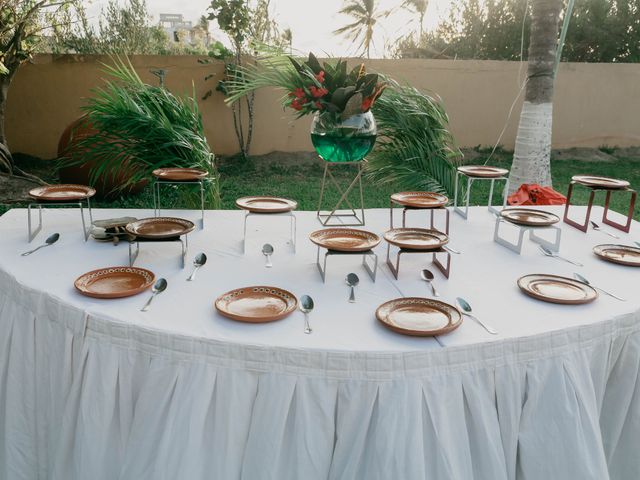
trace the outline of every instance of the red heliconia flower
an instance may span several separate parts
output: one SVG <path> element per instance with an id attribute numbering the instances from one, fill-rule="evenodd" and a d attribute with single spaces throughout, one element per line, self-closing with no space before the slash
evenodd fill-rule
<path id="1" fill-rule="evenodd" d="M 370 97 L 366 97 L 363 101 L 361 107 L 363 112 L 367 112 L 371 107 L 373 103 L 373 98 L 371 95 Z"/>
<path id="2" fill-rule="evenodd" d="M 305 102 L 298 98 L 297 98 L 293 100 L 290 105 L 291 107 L 292 108 L 298 111 L 302 110 L 303 107 Z"/>
<path id="3" fill-rule="evenodd" d="M 305 93 L 303 88 L 296 88 L 293 93 L 293 97 L 294 96 L 297 98 L 303 98 L 305 97 Z"/>
<path id="4" fill-rule="evenodd" d="M 323 110 L 324 108 L 321 102 L 320 101 L 316 101 L 314 105 L 315 105 L 318 110 Z"/>
<path id="5" fill-rule="evenodd" d="M 324 81 L 324 78 L 325 74 L 324 69 L 317 74 L 315 76 L 316 80 L 321 83 L 325 82 Z"/>
<path id="6" fill-rule="evenodd" d="M 309 89 L 311 93 L 314 98 L 320 98 L 324 96 L 329 93 L 327 89 L 323 88 L 318 88 L 314 86 L 310 86 Z"/>

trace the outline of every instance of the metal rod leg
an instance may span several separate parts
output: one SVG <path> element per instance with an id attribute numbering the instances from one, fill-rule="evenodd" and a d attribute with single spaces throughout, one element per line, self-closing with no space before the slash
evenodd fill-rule
<path id="1" fill-rule="evenodd" d="M 201 226 L 200 224 L 201 229 L 204 229 L 204 220 L 205 200 L 205 195 L 204 180 L 200 181 L 201 202 Z"/>
<path id="2" fill-rule="evenodd" d="M 248 217 L 250 214 L 250 212 L 246 212 L 244 216 L 243 227 L 242 248 L 242 253 L 245 254 L 246 252 L 246 237 L 247 221 Z"/>
<path id="3" fill-rule="evenodd" d="M 297 225 L 297 219 L 295 215 L 292 211 L 291 214 L 291 238 L 293 250 L 294 253 L 296 253 Z"/>
<path id="4" fill-rule="evenodd" d="M 82 200 L 78 203 L 81 217 L 82 225 L 82 229 L 83 235 L 85 242 L 89 239 L 88 238 L 89 233 L 85 223 L 84 213 L 82 204 Z"/>
<path id="5" fill-rule="evenodd" d="M 38 207 L 38 216 L 39 220 L 38 223 L 38 227 L 32 232 L 32 212 L 31 212 L 33 205 L 29 203 L 28 208 L 28 243 L 30 243 L 37 235 L 42 229 L 42 209 L 41 205 L 37 205 Z"/>

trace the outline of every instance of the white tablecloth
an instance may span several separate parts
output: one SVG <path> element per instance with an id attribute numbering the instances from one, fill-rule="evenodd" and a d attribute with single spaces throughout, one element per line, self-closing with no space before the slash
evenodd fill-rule
<path id="1" fill-rule="evenodd" d="M 156 298 L 149 313 L 138 312 L 147 295 L 109 301 L 84 298 L 73 289 L 73 280 L 83 272 L 101 267 L 127 264 L 127 246 L 82 241 L 77 210 L 46 210 L 44 228 L 34 245 L 56 230 L 62 234 L 60 242 L 26 258 L 26 211 L 14 209 L 0 218 L 0 478 L 111 479 L 326 479 L 442 479 L 640 478 L 640 459 L 636 452 L 640 439 L 640 326 L 639 270 L 603 262 L 590 253 L 593 245 L 611 240 L 597 231 L 585 234 L 563 224 L 562 253 L 585 264 L 580 268 L 543 256 L 528 242 L 521 257 L 492 242 L 493 218 L 484 208 L 473 208 L 468 222 L 452 214 L 451 245 L 464 253 L 454 257 L 449 281 L 436 271 L 436 285 L 446 301 L 467 297 L 477 314 L 501 332 L 495 338 L 469 319 L 455 332 L 435 339 L 406 337 L 389 332 L 373 318 L 376 306 L 398 296 L 423 296 L 430 291 L 418 276 L 431 258 L 425 255 L 405 255 L 397 282 L 384 264 L 386 244 L 377 247 L 381 266 L 374 284 L 362 269 L 359 257 L 330 257 L 326 284 L 322 284 L 315 265 L 315 249 L 306 236 L 320 226 L 312 212 L 298 212 L 297 254 L 287 243 L 288 217 L 251 217 L 245 256 L 241 255 L 242 212 L 230 211 L 206 212 L 205 229 L 189 235 L 189 258 L 204 250 L 210 259 L 194 283 L 184 281 L 191 269 L 180 270 L 178 244 L 142 244 L 137 263 L 168 279 L 169 289 Z M 261 325 L 247 325 L 224 319 L 213 310 L 213 299 L 231 288 L 260 284 L 277 286 L 313 297 L 317 305 L 311 317 L 314 334 L 305 336 L 299 311 L 282 321 Z M 605 295 L 586 306 L 558 306 L 529 299 L 518 290 L 515 279 L 526 273 L 571 274 L 574 270 L 629 300 L 621 303 Z M 388 210 L 368 210 L 366 229 L 382 234 L 388 227 Z M 349 304 L 344 277 L 350 270 L 360 274 L 356 304 Z M 260 248 L 267 240 L 275 245 L 274 268 L 266 270 Z M 94 210 L 95 219 L 122 215 L 149 216 L 151 212 Z M 632 233 L 619 235 L 626 244 L 640 236 L 640 226 L 634 222 Z M 412 226 L 426 223 L 425 215 L 415 211 L 409 216 Z M 180 212 L 181 216 L 197 218 L 196 212 Z"/>

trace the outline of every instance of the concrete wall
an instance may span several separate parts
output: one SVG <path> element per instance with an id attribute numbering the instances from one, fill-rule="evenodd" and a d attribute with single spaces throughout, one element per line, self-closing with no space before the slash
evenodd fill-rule
<path id="1" fill-rule="evenodd" d="M 372 60 L 367 63 L 371 69 L 388 74 L 399 80 L 408 82 L 418 88 L 436 93 L 442 98 L 451 120 L 451 128 L 460 146 L 494 145 L 503 129 L 513 102 L 519 91 L 518 75 L 526 73 L 526 66 L 515 62 L 427 60 Z M 556 84 L 553 140 L 555 148 L 640 145 L 640 65 L 626 64 L 580 64 L 570 63 L 561 65 Z M 101 62 L 109 62 L 107 57 L 40 55 L 20 69 L 10 89 L 6 122 L 7 136 L 12 150 L 47 158 L 55 158 L 58 139 L 65 127 L 81 114 L 81 107 L 93 89 L 101 85 L 103 75 Z M 282 109 L 277 101 L 281 93 L 263 90 L 256 97 L 256 119 L 252 154 L 262 154 L 274 151 L 307 151 L 313 149 L 308 134 L 310 119 L 295 120 L 291 113 Z M 138 56 L 131 60 L 144 80 L 154 84 L 158 80 L 148 71 L 160 68 L 168 70 L 166 86 L 175 93 L 190 93 L 193 85 L 198 99 L 222 77 L 223 62 L 206 65 L 199 64 L 194 56 Z M 224 105 L 222 94 L 215 92 L 207 101 L 200 101 L 207 137 L 216 154 L 231 154 L 238 150 L 229 108 Z M 500 144 L 513 149 L 521 104 L 521 98 L 515 105 Z M 205 82 L 205 76 L 212 73 L 213 77 Z"/>

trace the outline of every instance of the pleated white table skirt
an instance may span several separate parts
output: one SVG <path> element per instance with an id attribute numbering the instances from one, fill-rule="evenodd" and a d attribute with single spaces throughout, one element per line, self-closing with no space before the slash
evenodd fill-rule
<path id="1" fill-rule="evenodd" d="M 619 312 L 611 303 L 612 316 L 522 336 L 508 335 L 494 340 L 473 332 L 453 346 L 419 349 L 412 345 L 377 351 L 297 347 L 256 342 L 243 343 L 202 335 L 173 332 L 148 324 L 99 314 L 81 297 L 69 301 L 73 292 L 31 286 L 6 247 L 17 231 L 0 222 L 0 246 L 6 239 L 0 273 L 0 479 L 409 479 L 640 479 L 640 382 L 640 308 L 635 297 Z M 560 324 L 565 307 L 555 307 Z M 322 331 L 321 318 L 312 317 Z"/>

